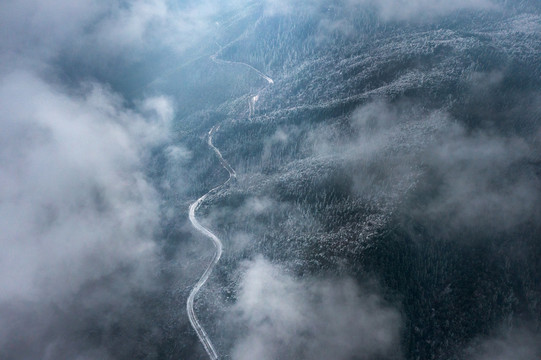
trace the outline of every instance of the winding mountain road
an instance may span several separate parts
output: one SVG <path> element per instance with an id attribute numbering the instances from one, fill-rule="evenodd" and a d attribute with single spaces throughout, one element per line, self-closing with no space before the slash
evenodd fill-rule
<path id="1" fill-rule="evenodd" d="M 217 156 L 221 165 L 229 172 L 229 178 L 222 184 L 212 189 L 189 206 L 189 219 L 193 227 L 202 234 L 212 240 L 215 247 L 215 251 L 211 261 L 198 281 L 192 289 L 187 300 L 186 306 L 189 320 L 210 359 L 215 360 L 219 359 L 218 355 L 208 335 L 200 323 L 194 311 L 194 302 L 197 295 L 201 288 L 207 281 L 213 269 L 220 259 L 223 251 L 222 241 L 211 231 L 200 223 L 195 216 L 196 211 L 206 198 L 212 193 L 217 191 L 228 184 L 232 179 L 236 178 L 236 174 L 234 170 L 224 158 L 218 148 L 215 147 L 212 142 L 214 134 L 219 130 L 219 125 L 215 125 L 208 133 L 207 139 L 207 143 Z M 272 79 L 250 65 L 244 63 L 221 60 L 217 59 L 217 56 L 221 49 L 209 58 L 213 61 L 220 64 L 239 64 L 247 67 L 255 72 L 270 84 L 275 83 Z M 250 105 L 250 117 L 252 114 L 255 103 L 259 97 L 259 93 L 252 98 Z"/>
<path id="2" fill-rule="evenodd" d="M 274 84 L 274 83 L 273 79 L 263 73 L 252 66 L 248 64 L 241 62 L 224 60 L 220 59 L 217 58 L 217 54 L 215 54 L 210 57 L 212 61 L 213 61 L 218 64 L 233 64 L 240 65 L 246 67 L 247 67 L 258 74 L 259 76 L 265 80 L 270 84 Z"/>

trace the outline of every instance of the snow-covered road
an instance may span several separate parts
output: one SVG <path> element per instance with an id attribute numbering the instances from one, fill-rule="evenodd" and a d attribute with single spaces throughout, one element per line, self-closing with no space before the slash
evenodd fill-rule
<path id="1" fill-rule="evenodd" d="M 195 298 L 203 285 L 206 283 L 213 269 L 220 259 L 223 249 L 222 241 L 211 231 L 200 223 L 195 216 L 196 211 L 204 200 L 212 193 L 217 191 L 228 184 L 232 179 L 236 178 L 236 174 L 234 170 L 224 158 L 218 148 L 213 145 L 213 136 L 219 129 L 219 125 L 214 127 L 208 132 L 207 141 L 208 145 L 216 154 L 221 164 L 229 172 L 229 177 L 227 181 L 211 190 L 191 204 L 189 208 L 189 219 L 193 227 L 202 234 L 212 240 L 215 247 L 215 251 L 212 259 L 201 277 L 191 290 L 187 302 L 187 311 L 190 322 L 211 360 L 218 360 L 218 355 L 208 335 L 200 323 L 194 311 L 194 304 Z M 217 59 L 217 54 L 210 56 L 214 62 L 222 64 L 239 64 L 245 66 L 254 71 L 261 77 L 267 81 L 269 85 L 275 83 L 272 79 L 250 65 L 244 63 L 221 60 Z M 250 117 L 254 111 L 255 103 L 259 97 L 259 93 L 252 98 L 250 105 Z"/>
<path id="2" fill-rule="evenodd" d="M 190 322 L 197 334 L 206 351 L 211 359 L 218 359 L 217 353 L 205 330 L 201 325 L 194 311 L 194 301 L 197 294 L 208 279 L 213 269 L 218 262 L 222 254 L 222 241 L 212 232 L 203 226 L 196 218 L 195 213 L 202 202 L 206 199 L 209 194 L 218 190 L 226 185 L 231 179 L 236 177 L 236 173 L 225 160 L 219 150 L 213 145 L 212 140 L 215 131 L 219 130 L 219 126 L 215 126 L 208 132 L 208 144 L 214 151 L 218 157 L 222 165 L 229 173 L 229 177 L 227 181 L 211 190 L 191 204 L 189 210 L 189 219 L 193 227 L 201 233 L 212 240 L 215 247 L 215 251 L 212 259 L 202 276 L 192 289 L 187 300 L 187 311 Z"/>

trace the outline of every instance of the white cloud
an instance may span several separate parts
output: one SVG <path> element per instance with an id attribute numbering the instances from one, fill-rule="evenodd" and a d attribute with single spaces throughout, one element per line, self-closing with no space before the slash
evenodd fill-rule
<path id="1" fill-rule="evenodd" d="M 151 147 L 167 141 L 172 111 L 164 98 L 150 99 L 142 103 L 147 115 L 123 108 L 121 99 L 99 85 L 88 85 L 81 95 L 69 95 L 27 72 L 17 72 L 0 79 L 0 105 L 3 110 L 0 120 L 3 130 L 0 136 L 0 243 L 3 250 L 0 256 L 0 301 L 19 299 L 33 300 L 56 299 L 76 291 L 86 281 L 104 276 L 122 266 L 144 266 L 152 262 L 154 251 L 153 235 L 159 214 L 159 196 L 143 173 L 145 155 Z"/>
<path id="2" fill-rule="evenodd" d="M 353 131 L 346 140 L 325 126 L 311 134 L 308 140 L 316 155 L 337 157 L 346 161 L 356 170 L 352 176 L 352 190 L 360 196 L 377 200 L 378 206 L 390 206 L 388 210 L 406 201 L 412 193 L 431 193 L 430 197 L 423 196 L 423 202 L 408 207 L 408 213 L 435 226 L 442 226 L 445 234 L 453 234 L 457 231 L 482 231 L 486 234 L 505 231 L 528 221 L 537 221 L 541 215 L 538 209 L 540 182 L 524 164 L 535 163 L 539 145 L 535 140 L 512 134 L 503 134 L 487 129 L 469 130 L 443 111 L 424 111 L 411 104 L 391 105 L 375 101 L 360 107 L 352 115 L 351 122 Z M 480 85 L 475 91 L 489 88 L 501 76 L 491 74 L 482 77 L 478 74 L 474 77 Z"/>
<path id="3" fill-rule="evenodd" d="M 371 359 L 378 356 L 393 354 L 398 358 L 400 353 L 398 346 L 401 317 L 396 310 L 386 305 L 378 295 L 372 291 L 360 288 L 351 280 L 347 279 L 338 281 L 311 279 L 296 279 L 277 266 L 261 258 L 247 263 L 238 296 L 238 300 L 233 309 L 234 315 L 239 317 L 245 335 L 235 344 L 232 357 L 237 360 L 252 359 L 349 359 L 353 357 L 361 359 Z"/>
<path id="4" fill-rule="evenodd" d="M 128 2 L 117 0 L 110 2 L 105 2 L 94 0 L 70 1 L 64 0 L 44 1 L 30 0 L 7 0 L 0 3 L 0 58 L 3 62 L 0 71 L 9 63 L 9 67 L 26 62 L 35 69 L 38 66 L 45 67 L 53 61 L 62 61 L 64 56 L 74 57 L 92 67 L 102 66 L 106 69 L 118 64 L 119 58 L 125 64 L 149 55 L 154 50 L 166 50 L 173 54 L 183 54 L 188 48 L 196 46 L 201 47 L 202 39 L 211 35 L 217 30 L 216 20 L 225 13 L 243 8 L 247 1 L 220 2 L 215 0 L 177 2 L 170 0 L 136 0 Z M 209 39 L 209 44 L 213 46 L 213 41 Z"/>
<path id="5" fill-rule="evenodd" d="M 0 2 L 0 49 L 4 56 L 6 51 L 10 51 L 42 57 L 50 57 L 67 41 L 73 41 L 81 36 L 84 29 L 99 16 L 104 14 L 107 9 L 104 3 L 94 0 L 69 1 L 63 0 L 46 1 L 34 0 L 8 0 Z"/>

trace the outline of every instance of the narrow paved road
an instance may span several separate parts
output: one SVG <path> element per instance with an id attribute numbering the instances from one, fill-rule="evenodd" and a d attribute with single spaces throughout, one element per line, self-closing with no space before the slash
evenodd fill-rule
<path id="1" fill-rule="evenodd" d="M 212 193 L 227 185 L 236 175 L 235 171 L 223 157 L 219 149 L 214 146 L 212 141 L 215 132 L 219 130 L 219 126 L 214 126 L 208 133 L 208 138 L 207 142 L 209 146 L 216 154 L 221 164 L 229 172 L 229 177 L 227 181 L 211 190 L 191 204 L 189 208 L 189 219 L 193 227 L 202 234 L 212 240 L 215 247 L 215 251 L 212 259 L 202 276 L 192 289 L 187 300 L 187 312 L 191 324 L 211 360 L 217 360 L 219 357 L 208 335 L 200 323 L 194 311 L 194 304 L 195 298 L 203 285 L 206 283 L 213 269 L 218 262 L 222 254 L 223 248 L 221 240 L 211 231 L 202 225 L 196 218 L 195 213 L 203 201 Z M 211 56 L 212 60 L 217 63 L 226 63 L 243 65 L 253 70 L 270 84 L 275 83 L 272 79 L 250 65 L 238 62 L 233 62 L 216 59 L 217 54 Z M 252 98 L 250 106 L 250 116 L 252 115 L 255 104 L 259 97 L 259 93 Z"/>
<path id="2" fill-rule="evenodd" d="M 211 190 L 191 204 L 189 210 L 189 219 L 194 228 L 204 235 L 212 240 L 215 247 L 214 256 L 201 277 L 192 289 L 187 300 L 187 311 L 190 322 L 196 332 L 208 355 L 213 360 L 218 359 L 217 353 L 211 341 L 203 327 L 201 325 L 194 311 L 194 301 L 197 294 L 208 279 L 213 269 L 218 262 L 222 254 L 222 242 L 216 235 L 199 223 L 195 215 L 195 212 L 208 195 L 218 190 L 227 184 L 231 179 L 236 177 L 236 173 L 232 168 L 225 160 L 219 150 L 213 145 L 212 140 L 214 134 L 220 127 L 215 125 L 208 133 L 208 144 L 214 151 L 217 155 L 222 165 L 229 173 L 229 177 L 227 181 Z"/>
<path id="3" fill-rule="evenodd" d="M 248 64 L 240 62 L 235 61 L 231 61 L 219 59 L 217 58 L 217 54 L 215 54 L 210 57 L 212 61 L 213 61 L 218 64 L 235 64 L 247 67 L 255 72 L 262 78 L 266 80 L 269 84 L 273 84 L 274 83 L 273 79 L 263 73 L 252 66 Z"/>

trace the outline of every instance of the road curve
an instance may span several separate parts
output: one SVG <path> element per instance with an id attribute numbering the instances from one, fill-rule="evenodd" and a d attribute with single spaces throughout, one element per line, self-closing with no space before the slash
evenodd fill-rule
<path id="1" fill-rule="evenodd" d="M 223 157 L 219 150 L 213 145 L 212 140 L 214 134 L 220 127 L 215 125 L 209 132 L 207 142 L 216 154 L 221 164 L 229 172 L 229 177 L 227 181 L 211 190 L 191 204 L 189 208 L 189 219 L 193 227 L 205 236 L 211 239 L 215 247 L 215 251 L 212 259 L 199 280 L 192 289 L 187 300 L 187 311 L 190 322 L 207 353 L 212 360 L 218 360 L 218 355 L 211 341 L 206 332 L 200 323 L 194 311 L 194 304 L 195 298 L 201 288 L 207 281 L 213 269 L 218 262 L 222 254 L 222 242 L 215 234 L 201 224 L 197 219 L 195 215 L 196 211 L 203 201 L 207 198 L 209 194 L 218 190 L 227 184 L 231 179 L 236 177 L 236 173 Z"/>
<path id="2" fill-rule="evenodd" d="M 194 304 L 195 298 L 202 287 L 207 281 L 213 269 L 220 259 L 223 249 L 222 241 L 211 231 L 202 225 L 196 218 L 195 213 L 204 200 L 212 193 L 227 185 L 232 179 L 236 178 L 236 172 L 223 157 L 219 149 L 214 146 L 212 141 L 215 133 L 220 127 L 216 125 L 208 132 L 207 143 L 217 156 L 221 165 L 229 172 L 229 178 L 222 184 L 212 189 L 189 206 L 189 219 L 193 227 L 202 234 L 212 240 L 215 247 L 215 251 L 212 259 L 201 277 L 192 289 L 188 297 L 186 308 L 190 322 L 209 357 L 212 360 L 219 360 L 218 355 L 209 337 L 197 318 L 194 309 Z M 239 64 L 247 67 L 253 70 L 270 84 L 275 83 L 272 79 L 250 65 L 244 63 L 221 60 L 216 59 L 217 54 L 211 56 L 212 60 L 217 63 L 222 63 Z M 250 116 L 253 110 L 252 108 L 260 95 L 258 93 L 253 99 L 253 103 L 250 109 Z"/>
<path id="3" fill-rule="evenodd" d="M 255 72 L 262 78 L 265 80 L 270 84 L 274 84 L 274 83 L 273 79 L 263 73 L 252 66 L 248 64 L 241 62 L 224 60 L 220 59 L 217 58 L 217 54 L 215 54 L 210 57 L 212 61 L 218 64 L 235 64 L 243 66 L 248 68 Z"/>

